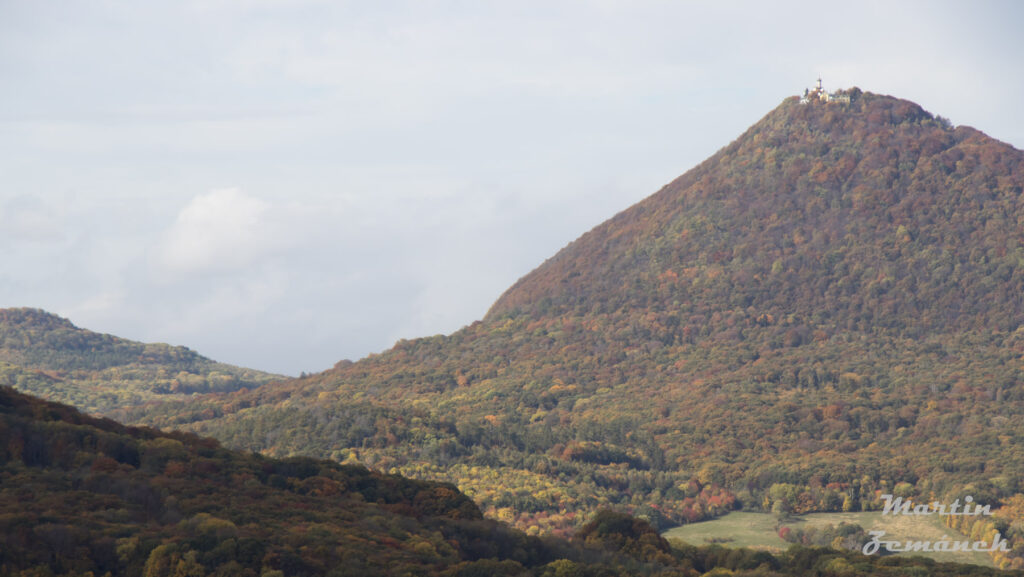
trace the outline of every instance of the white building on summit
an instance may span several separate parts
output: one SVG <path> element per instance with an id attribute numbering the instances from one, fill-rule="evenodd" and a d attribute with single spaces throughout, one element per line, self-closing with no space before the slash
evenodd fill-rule
<path id="1" fill-rule="evenodd" d="M 823 89 L 822 80 L 819 76 L 816 87 L 812 90 L 806 88 L 804 94 L 800 101 L 801 104 L 807 104 L 814 100 L 829 103 L 843 103 L 845 104 L 850 102 L 850 95 L 842 91 L 838 91 L 829 93 Z"/>

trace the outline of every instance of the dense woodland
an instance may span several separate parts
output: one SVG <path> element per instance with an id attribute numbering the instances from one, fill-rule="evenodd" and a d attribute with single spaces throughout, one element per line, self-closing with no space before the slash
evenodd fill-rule
<path id="1" fill-rule="evenodd" d="M 883 493 L 944 502 L 968 495 L 998 511 L 984 528 L 957 527 L 976 534 L 1000 530 L 1014 549 L 996 560 L 1000 567 L 1024 568 L 1024 379 L 1024 154 L 973 129 L 953 126 L 911 102 L 852 90 L 850 104 L 787 100 L 730 145 L 652 196 L 585 234 L 507 290 L 484 319 L 453 334 L 399 342 L 389 351 L 309 377 L 243 390 L 111 411 L 115 419 L 212 435 L 229 447 L 275 456 L 310 455 L 419 478 L 452 482 L 477 502 L 485 514 L 533 534 L 570 535 L 606 507 L 628 512 L 660 528 L 715 516 L 737 507 L 786 513 L 877 509 Z"/>
<path id="2" fill-rule="evenodd" d="M 216 441 L 187 434 L 126 427 L 109 420 L 88 417 L 67 406 L 47 402 L 0 387 L 0 576 L 34 577 L 143 576 L 149 577 L 402 575 L 559 577 L 566 576 L 695 576 L 735 571 L 735 575 L 998 575 L 993 569 L 934 563 L 926 559 L 896 560 L 847 554 L 825 548 L 795 547 L 777 558 L 762 552 L 667 543 L 648 522 L 605 509 L 582 526 L 573 540 L 534 537 L 483 517 L 474 502 L 450 485 L 413 480 L 311 458 L 274 459 L 222 449 Z"/>
<path id="3" fill-rule="evenodd" d="M 154 400 L 185 397 L 195 393 L 226 392 L 258 386 L 283 377 L 215 362 L 186 348 L 160 344 L 145 344 L 78 328 L 69 321 L 37 309 L 0 309 L 0 384 L 97 413 Z"/>

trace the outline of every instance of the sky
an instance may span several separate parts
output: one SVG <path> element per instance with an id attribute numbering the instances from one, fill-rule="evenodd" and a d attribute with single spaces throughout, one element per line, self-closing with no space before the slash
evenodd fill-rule
<path id="1" fill-rule="evenodd" d="M 80 327 L 141 341 L 184 345 L 215 360 L 290 375 L 328 369 L 336 362 L 386 350 L 399 339 L 450 333 L 480 318 L 504 290 L 578 236 L 654 192 L 728 143 L 791 95 L 799 94 L 821 77 L 827 89 L 851 87 L 913 100 L 932 112 L 1024 149 L 1022 2 L 899 1 L 817 2 L 598 0 L 435 1 L 251 0 L 0 0 L 0 307 L 37 307 L 64 316 Z"/>

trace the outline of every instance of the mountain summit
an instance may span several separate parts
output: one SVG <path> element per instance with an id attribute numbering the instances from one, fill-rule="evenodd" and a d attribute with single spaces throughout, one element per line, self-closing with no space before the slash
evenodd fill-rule
<path id="1" fill-rule="evenodd" d="M 1024 230 L 1020 226 L 1024 180 L 1019 151 L 970 128 L 954 128 L 910 102 L 853 90 L 845 93 L 850 102 L 788 99 L 728 146 L 657 193 L 590 231 L 510 288 L 491 309 L 486 318 L 637 311 L 675 314 L 677 333 L 721 331 L 736 324 L 710 318 L 715 312 L 734 320 L 787 319 L 786 326 L 824 330 L 828 336 L 847 328 L 919 337 L 933 332 L 974 328 L 1013 330 L 1024 320 L 1024 277 L 1019 269 L 1024 260 Z"/>
<path id="2" fill-rule="evenodd" d="M 995 509 L 1021 491 L 1024 474 L 1024 299 L 1024 153 L 966 126 L 957 128 L 908 101 L 852 89 L 827 98 L 787 99 L 732 143 L 661 190 L 585 234 L 511 287 L 481 321 L 450 335 L 399 342 L 392 350 L 308 378 L 126 413 L 125 418 L 208 433 L 233 446 L 278 455 L 301 453 L 352 460 L 410 475 L 454 481 L 490 514 L 533 530 L 563 530 L 577 523 L 576 513 L 614 505 L 663 524 L 696 520 L 740 506 L 795 512 L 878 508 L 881 494 L 895 492 L 924 501 L 966 491 Z"/>

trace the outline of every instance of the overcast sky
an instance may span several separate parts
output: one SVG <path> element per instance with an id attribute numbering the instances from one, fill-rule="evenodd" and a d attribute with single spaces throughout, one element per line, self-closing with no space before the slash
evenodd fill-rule
<path id="1" fill-rule="evenodd" d="M 800 93 L 821 74 L 827 89 L 852 86 L 914 100 L 930 111 L 1024 149 L 1023 11 L 1019 2 L 913 2 L 545 1 L 129 0 L 0 0 L 0 306 L 36 306 L 69 318 L 78 326 L 142 341 L 184 345 L 216 360 L 288 374 L 324 370 L 343 358 L 355 359 L 390 347 L 397 339 L 451 332 L 480 318 L 504 289 L 579 235 L 653 192 L 734 139 L 788 96 Z"/>

